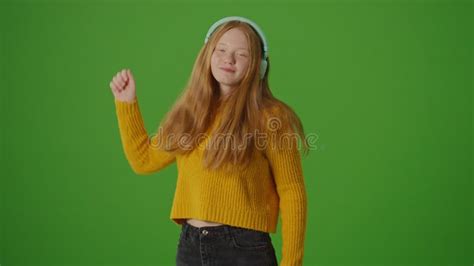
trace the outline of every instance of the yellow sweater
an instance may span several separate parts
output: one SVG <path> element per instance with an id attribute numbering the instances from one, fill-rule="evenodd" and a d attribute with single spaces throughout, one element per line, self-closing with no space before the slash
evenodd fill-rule
<path id="1" fill-rule="evenodd" d="M 281 211 L 282 228 L 282 258 L 280 265 L 284 266 L 303 265 L 303 260 L 307 210 L 307 200 L 301 161 L 300 153 L 297 147 L 282 149 L 275 149 L 269 144 L 266 149 L 257 152 L 250 165 L 246 168 L 224 173 L 219 170 L 206 170 L 201 163 L 206 140 L 188 155 L 173 155 L 165 151 L 157 149 L 153 142 L 155 138 L 149 137 L 146 131 L 137 100 L 133 102 L 121 102 L 115 98 L 116 113 L 123 147 L 127 160 L 136 174 L 150 174 L 156 172 L 176 161 L 178 172 L 177 182 L 171 212 L 170 219 L 179 225 L 183 223 L 186 218 L 193 218 L 245 228 L 249 228 L 275 234 L 278 220 L 279 211 Z"/>

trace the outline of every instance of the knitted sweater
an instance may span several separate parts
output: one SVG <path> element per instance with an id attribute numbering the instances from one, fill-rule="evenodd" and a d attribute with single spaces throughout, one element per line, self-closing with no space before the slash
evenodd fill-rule
<path id="1" fill-rule="evenodd" d="M 163 150 L 159 150 L 153 142 L 155 138 L 149 137 L 145 128 L 137 100 L 130 102 L 121 102 L 115 98 L 115 104 L 121 140 L 126 157 L 133 171 L 138 174 L 153 174 L 176 161 L 178 173 L 175 193 L 171 210 L 170 219 L 178 225 L 183 224 L 187 218 L 193 218 L 271 233 L 275 233 L 280 211 L 282 223 L 282 258 L 280 265 L 285 266 L 302 265 L 303 260 L 307 210 L 307 200 L 300 154 L 296 145 L 287 145 L 282 148 L 274 148 L 270 139 L 265 148 L 257 151 L 247 167 L 224 172 L 220 170 L 206 170 L 201 163 L 206 140 L 189 154 L 185 155 L 175 155 Z M 214 120 L 212 129 L 220 118 L 219 113 Z M 269 115 L 277 117 L 278 113 L 269 111 Z"/>

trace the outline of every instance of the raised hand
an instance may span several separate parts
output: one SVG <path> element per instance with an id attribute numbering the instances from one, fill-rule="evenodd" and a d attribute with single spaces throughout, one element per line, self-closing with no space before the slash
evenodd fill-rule
<path id="1" fill-rule="evenodd" d="M 110 87 L 115 98 L 116 99 L 123 102 L 133 102 L 136 98 L 136 93 L 135 82 L 130 69 L 123 69 L 115 75 L 110 83 Z"/>

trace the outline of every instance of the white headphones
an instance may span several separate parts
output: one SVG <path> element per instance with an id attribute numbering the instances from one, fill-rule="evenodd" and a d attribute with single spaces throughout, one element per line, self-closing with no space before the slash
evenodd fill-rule
<path id="1" fill-rule="evenodd" d="M 256 31 L 260 38 L 263 44 L 263 55 L 260 66 L 260 79 L 263 79 L 267 69 L 268 47 L 266 39 L 263 32 L 257 24 L 249 19 L 243 17 L 237 16 L 231 16 L 229 17 L 225 17 L 219 20 L 212 25 L 209 29 L 206 36 L 204 43 L 207 43 L 208 40 L 217 27 L 226 22 L 235 20 L 244 22 L 248 24 Z"/>

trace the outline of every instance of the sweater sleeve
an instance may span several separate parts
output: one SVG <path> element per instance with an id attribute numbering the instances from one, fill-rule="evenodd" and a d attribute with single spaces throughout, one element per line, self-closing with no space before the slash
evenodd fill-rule
<path id="1" fill-rule="evenodd" d="M 124 152 L 129 163 L 134 172 L 138 174 L 150 174 L 158 171 L 167 166 L 175 161 L 175 156 L 168 152 L 157 148 L 155 144 L 154 138 L 150 138 L 147 134 L 139 107 L 137 99 L 132 102 L 123 102 L 115 99 L 116 112 L 121 140 Z"/>
<path id="2" fill-rule="evenodd" d="M 304 246 L 306 228 L 307 212 L 307 198 L 305 186 L 300 152 L 298 149 L 298 142 L 295 134 L 287 126 L 275 131 L 267 131 L 268 136 L 267 146 L 265 150 L 266 156 L 269 161 L 280 200 L 279 206 L 280 210 L 282 225 L 282 258 L 279 266 L 299 266 L 303 265 Z M 281 120 L 275 120 L 277 117 L 270 117 L 268 121 L 278 122 L 276 124 L 281 128 Z M 272 122 L 269 122 L 267 128 L 272 128 Z"/>

